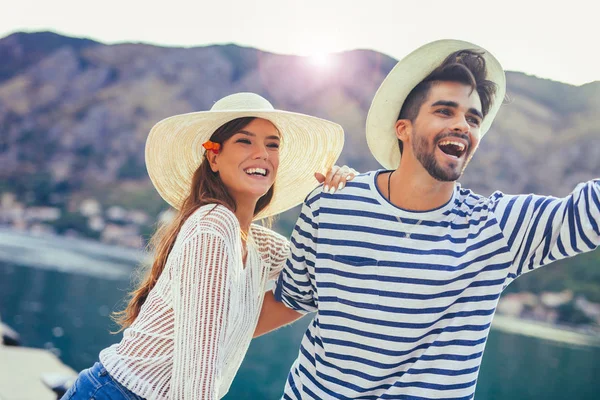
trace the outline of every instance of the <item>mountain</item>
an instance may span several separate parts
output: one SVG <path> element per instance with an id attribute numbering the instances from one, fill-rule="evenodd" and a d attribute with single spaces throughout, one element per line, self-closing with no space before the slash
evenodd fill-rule
<path id="1" fill-rule="evenodd" d="M 154 123 L 170 115 L 208 109 L 221 97 L 238 91 L 251 91 L 263 95 L 277 108 L 311 114 L 338 122 L 346 129 L 346 143 L 340 162 L 362 171 L 378 168 L 367 147 L 364 132 L 366 115 L 374 92 L 397 60 L 373 51 L 357 50 L 331 55 L 328 65 L 317 66 L 304 57 L 279 55 L 234 45 L 224 45 L 188 48 L 172 48 L 130 43 L 107 45 L 90 40 L 67 37 L 48 32 L 16 33 L 0 40 L 0 192 L 13 194 L 26 206 L 53 206 L 61 208 L 72 219 L 62 226 L 71 229 L 85 220 L 74 218 L 78 202 L 89 197 L 97 199 L 104 206 L 119 205 L 128 209 L 140 209 L 153 216 L 166 207 L 149 183 L 144 166 L 145 137 Z M 577 183 L 597 176 L 600 169 L 600 148 L 598 138 L 600 122 L 600 82 L 574 86 L 542 79 L 516 72 L 507 72 L 508 98 L 461 181 L 463 185 L 485 195 L 497 189 L 510 193 L 534 193 L 562 196 L 571 191 Z M 289 232 L 298 212 L 284 213 L 279 226 L 282 231 Z"/>
<path id="2" fill-rule="evenodd" d="M 36 33 L 15 33 L 5 38 L 0 41 L 0 58 L 2 62 L 0 65 L 0 83 L 9 79 L 17 73 L 38 62 L 56 50 L 63 47 L 68 46 L 78 50 L 99 43 L 94 41 L 85 39 L 73 38 L 62 36 L 52 32 L 38 32 Z"/>
<path id="3" fill-rule="evenodd" d="M 40 178 L 48 184 L 79 190 L 98 185 L 117 185 L 125 179 L 148 183 L 143 160 L 145 138 L 151 126 L 161 119 L 174 114 L 208 109 L 219 98 L 238 91 L 253 91 L 265 96 L 278 108 L 312 114 L 339 122 L 346 130 L 346 145 L 340 161 L 361 170 L 377 169 L 364 140 L 364 123 L 370 102 L 378 86 L 395 63 L 390 57 L 371 51 L 353 51 L 332 55 L 329 68 L 313 66 L 305 57 L 283 56 L 231 45 L 190 48 L 169 48 L 138 44 L 106 45 L 89 40 L 66 37 L 47 32 L 35 33 L 17 33 L 0 40 L 0 55 L 3 61 L 0 73 L 0 155 L 1 177 L 17 184 L 19 180 Z M 600 165 L 600 146 L 595 146 L 600 117 L 595 111 L 600 105 L 600 81 L 578 87 L 508 72 L 508 102 L 503 107 L 462 180 L 463 184 L 485 194 L 497 189 L 509 192 L 536 192 L 545 194 L 564 195 L 578 182 L 596 175 Z"/>

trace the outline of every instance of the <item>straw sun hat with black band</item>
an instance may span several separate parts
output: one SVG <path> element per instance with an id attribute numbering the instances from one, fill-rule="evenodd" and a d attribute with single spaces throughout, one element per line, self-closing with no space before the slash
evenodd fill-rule
<path id="1" fill-rule="evenodd" d="M 280 213 L 300 204 L 317 183 L 313 173 L 327 171 L 336 162 L 343 148 L 344 138 L 343 128 L 336 123 L 303 114 L 277 110 L 264 98 L 254 93 L 237 93 L 218 100 L 209 111 L 196 112 L 172 116 L 157 123 L 151 130 L 147 139 L 145 153 L 146 165 L 151 181 L 164 200 L 178 210 L 190 192 L 192 176 L 203 160 L 205 150 L 201 144 L 208 141 L 217 128 L 228 122 L 241 117 L 255 117 L 269 120 L 281 133 L 280 163 L 275 181 L 274 196 L 270 204 L 255 217 L 256 220 Z"/>
<path id="2" fill-rule="evenodd" d="M 402 106 L 407 97 L 414 88 L 432 72 L 451 54 L 460 50 L 474 50 L 482 53 L 486 63 L 487 71 L 486 79 L 492 81 L 498 86 L 489 110 L 480 127 L 480 133 L 482 137 L 489 129 L 503 101 L 506 90 L 506 82 L 504 70 L 498 61 L 491 53 L 477 45 L 463 41 L 446 39 L 432 42 L 424 45 L 400 60 L 383 81 L 375 95 L 368 113 L 366 124 L 366 137 L 369 148 L 379 163 L 387 169 L 397 169 L 400 163 L 400 154 L 395 127 Z"/>

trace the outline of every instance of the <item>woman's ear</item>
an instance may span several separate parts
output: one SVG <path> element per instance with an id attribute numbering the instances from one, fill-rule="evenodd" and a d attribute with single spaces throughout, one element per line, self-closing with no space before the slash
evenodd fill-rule
<path id="1" fill-rule="evenodd" d="M 206 156 L 210 167 L 213 172 L 218 172 L 218 161 L 217 163 L 218 154 L 216 154 L 212 151 L 208 150 Z"/>

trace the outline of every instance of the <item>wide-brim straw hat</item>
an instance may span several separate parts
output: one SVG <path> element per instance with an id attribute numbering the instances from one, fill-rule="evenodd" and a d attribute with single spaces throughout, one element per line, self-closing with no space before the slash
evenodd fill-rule
<path id="1" fill-rule="evenodd" d="M 503 101 L 506 90 L 506 82 L 504 70 L 496 58 L 488 51 L 477 45 L 464 41 L 446 39 L 432 42 L 417 49 L 399 61 L 383 81 L 375 95 L 369 110 L 366 123 L 366 138 L 370 150 L 378 162 L 387 169 L 395 169 L 399 166 L 401 157 L 395 127 L 401 108 L 410 92 L 452 53 L 461 50 L 475 50 L 483 53 L 487 69 L 486 79 L 490 80 L 497 85 L 497 89 L 487 114 L 482 122 L 480 129 L 481 138 L 488 131 Z"/>
<path id="2" fill-rule="evenodd" d="M 315 117 L 297 113 L 277 110 L 264 98 L 254 93 L 237 93 L 223 98 L 215 103 L 210 111 L 195 112 L 172 116 L 157 123 L 151 130 L 147 139 L 145 153 L 146 165 L 151 181 L 163 199 L 173 207 L 179 209 L 190 192 L 193 174 L 205 158 L 202 144 L 207 141 L 220 126 L 235 119 L 243 117 L 255 117 L 269 120 L 280 132 L 282 139 L 279 167 L 275 180 L 274 197 L 268 206 L 255 216 L 255 220 L 278 214 L 301 203 L 318 183 L 314 177 L 314 172 L 325 172 L 336 162 L 343 148 L 344 138 L 343 128 L 338 124 Z"/>

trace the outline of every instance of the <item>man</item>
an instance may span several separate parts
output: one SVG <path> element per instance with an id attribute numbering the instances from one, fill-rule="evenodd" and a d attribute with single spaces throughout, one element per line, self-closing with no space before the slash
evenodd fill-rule
<path id="1" fill-rule="evenodd" d="M 307 312 L 317 312 L 302 341 L 299 356 L 292 366 L 284 392 L 284 399 L 470 399 L 474 396 L 476 381 L 492 319 L 502 290 L 515 278 L 542 265 L 595 248 L 600 242 L 600 180 L 578 186 L 571 195 L 563 199 L 531 195 L 511 196 L 497 192 L 488 197 L 477 195 L 456 183 L 491 124 L 505 95 L 505 76 L 500 64 L 490 53 L 470 43 L 448 40 L 427 44 L 400 61 L 383 82 L 374 99 L 367 120 L 367 140 L 372 153 L 388 171 L 376 171 L 358 176 L 345 190 L 333 195 L 317 190 L 307 197 L 291 240 L 292 253 L 278 281 L 274 297 L 267 297 L 257 331 L 258 335 Z M 275 300 L 283 302 L 290 310 L 283 309 Z"/>

